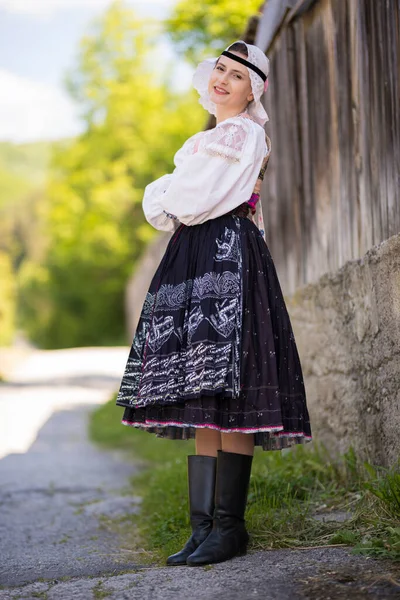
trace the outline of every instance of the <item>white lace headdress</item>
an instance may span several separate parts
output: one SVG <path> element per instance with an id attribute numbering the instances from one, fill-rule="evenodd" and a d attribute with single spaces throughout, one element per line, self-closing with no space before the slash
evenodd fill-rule
<path id="1" fill-rule="evenodd" d="M 252 91 L 254 98 L 249 104 L 246 110 L 254 119 L 258 123 L 262 126 L 269 120 L 268 116 L 260 100 L 261 96 L 266 90 L 268 86 L 269 60 L 261 49 L 256 46 L 247 43 L 241 40 L 237 40 L 247 47 L 248 56 L 246 60 L 236 55 L 227 54 L 232 58 L 246 65 L 250 78 Z M 208 84 L 211 73 L 215 66 L 218 57 L 212 57 L 204 60 L 199 63 L 193 76 L 192 81 L 193 86 L 200 95 L 199 102 L 209 113 L 216 115 L 216 105 L 210 98 L 208 90 Z M 245 64 L 250 62 L 261 74 Z M 230 44 L 224 51 L 229 53 L 229 49 L 234 44 Z"/>

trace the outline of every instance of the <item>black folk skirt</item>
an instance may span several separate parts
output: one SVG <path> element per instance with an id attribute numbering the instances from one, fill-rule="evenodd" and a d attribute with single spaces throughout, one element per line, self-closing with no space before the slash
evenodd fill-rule
<path id="1" fill-rule="evenodd" d="M 289 317 L 274 264 L 268 248 L 257 226 L 246 216 L 242 206 L 229 213 L 195 226 L 180 225 L 171 238 L 147 292 L 118 394 L 116 404 L 124 408 L 122 424 L 144 429 L 161 437 L 172 439 L 193 439 L 197 428 L 209 428 L 225 433 L 240 432 L 254 435 L 254 444 L 265 450 L 277 450 L 312 440 L 301 365 Z"/>

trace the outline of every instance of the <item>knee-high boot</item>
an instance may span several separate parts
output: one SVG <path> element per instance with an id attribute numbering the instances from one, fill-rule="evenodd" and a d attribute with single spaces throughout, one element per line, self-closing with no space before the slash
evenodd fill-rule
<path id="1" fill-rule="evenodd" d="M 192 529 L 192 534 L 182 550 L 168 557 L 166 564 L 172 566 L 185 565 L 187 557 L 203 542 L 212 530 L 213 522 L 216 468 L 217 458 L 208 456 L 198 455 L 190 455 L 188 458 L 188 477 L 190 518 Z"/>
<path id="2" fill-rule="evenodd" d="M 246 554 L 249 537 L 246 529 L 244 517 L 248 492 L 253 456 L 226 452 L 218 451 L 217 463 L 214 518 L 212 531 L 198 548 L 188 557 L 187 562 L 188 566 L 196 566 L 225 561 L 237 555 Z"/>

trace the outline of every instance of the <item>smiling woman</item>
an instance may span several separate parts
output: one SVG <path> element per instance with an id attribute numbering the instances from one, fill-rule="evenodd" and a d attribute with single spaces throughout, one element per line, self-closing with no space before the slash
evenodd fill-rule
<path id="1" fill-rule="evenodd" d="M 240 97 L 242 105 L 246 107 L 246 112 L 254 118 L 262 127 L 269 118 L 260 100 L 261 96 L 268 88 L 269 59 L 263 54 L 258 56 L 251 48 L 257 48 L 238 40 L 221 53 L 221 57 L 205 59 L 199 64 L 193 77 L 193 84 L 200 96 L 199 103 L 207 110 L 218 118 L 217 111 L 217 105 L 225 105 L 225 99 L 229 100 L 229 104 L 233 107 L 236 103 L 236 111 L 230 114 L 237 114 L 241 112 L 237 105 Z M 228 93 L 224 95 L 217 94 L 215 87 L 218 87 Z M 231 93 L 235 97 L 232 103 Z M 250 61 L 252 68 L 247 67 Z"/>
<path id="2" fill-rule="evenodd" d="M 245 552 L 249 541 L 244 519 L 254 446 L 260 446 L 265 450 L 277 450 L 312 440 L 301 366 L 290 321 L 272 258 L 265 241 L 263 227 L 248 219 L 269 152 L 264 127 L 268 117 L 260 101 L 269 74 L 269 60 L 257 46 L 238 41 L 223 51 L 220 57 L 207 59 L 198 64 L 192 83 L 201 96 L 199 101 L 217 120 L 216 128 L 192 135 L 174 156 L 175 170 L 148 185 L 142 200 L 146 219 L 156 228 L 174 232 L 150 285 L 138 324 L 116 403 L 124 408 L 122 424 L 145 429 L 161 437 L 183 440 L 196 437 L 196 455 L 188 457 L 189 496 L 193 534 L 183 549 L 168 558 L 167 565 L 199 565 L 223 561 Z"/>
<path id="3" fill-rule="evenodd" d="M 231 115 L 240 113 L 240 108 L 250 103 L 254 98 L 252 91 L 249 70 L 244 66 L 238 66 L 237 60 L 227 56 L 223 56 L 218 58 L 217 62 L 210 76 L 208 88 L 210 99 L 217 104 L 219 108 L 217 118 L 217 123 L 223 120 Z M 241 45 L 237 43 L 228 51 L 237 57 L 247 57 L 247 49 L 245 54 Z M 235 47 L 241 50 L 241 52 L 235 51 Z"/>

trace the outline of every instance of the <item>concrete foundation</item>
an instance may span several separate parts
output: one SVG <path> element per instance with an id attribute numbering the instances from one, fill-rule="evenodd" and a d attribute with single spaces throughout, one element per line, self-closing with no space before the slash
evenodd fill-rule
<path id="1" fill-rule="evenodd" d="M 395 235 L 368 251 L 362 259 L 347 262 L 337 272 L 325 274 L 317 282 L 300 288 L 291 297 L 285 297 L 301 359 L 313 434 L 331 449 L 344 452 L 352 445 L 358 455 L 373 463 L 388 466 L 394 464 L 400 456 L 400 235 Z"/>

